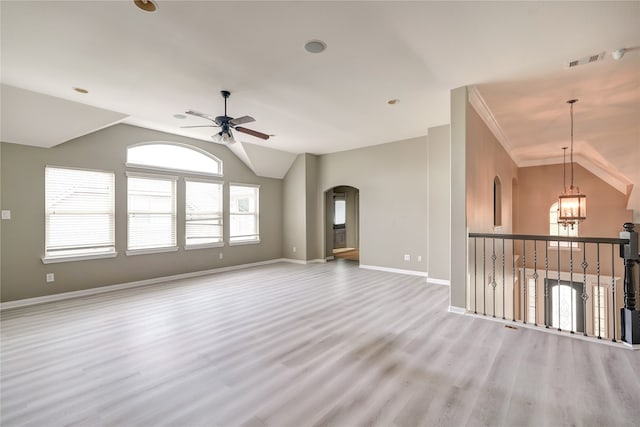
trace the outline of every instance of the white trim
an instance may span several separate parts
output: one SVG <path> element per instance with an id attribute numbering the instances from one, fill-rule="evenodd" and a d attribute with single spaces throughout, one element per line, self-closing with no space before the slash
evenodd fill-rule
<path id="1" fill-rule="evenodd" d="M 195 250 L 199 249 L 218 248 L 223 247 L 225 246 L 224 242 L 217 242 L 213 243 L 209 243 L 193 245 L 185 245 L 184 249 L 187 250 Z"/>
<path id="2" fill-rule="evenodd" d="M 333 256 L 329 256 L 325 258 L 326 261 L 330 261 L 335 259 L 335 257 Z"/>
<path id="3" fill-rule="evenodd" d="M 151 254 L 159 253 L 172 252 L 178 251 L 178 246 L 173 246 L 171 247 L 151 248 L 128 250 L 125 252 L 127 256 L 131 256 Z"/>
<path id="4" fill-rule="evenodd" d="M 0 303 L 0 310 L 15 308 L 44 303 L 94 295 L 112 291 L 132 288 L 162 283 L 170 281 L 197 277 L 224 272 L 243 269 L 282 262 L 289 262 L 285 259 L 271 259 L 273 260 L 262 261 L 219 268 L 194 272 L 180 274 L 138 281 L 81 290 L 61 293 Z"/>
<path id="5" fill-rule="evenodd" d="M 428 276 L 427 281 L 429 283 L 435 284 L 439 285 L 450 286 L 450 281 L 448 280 L 443 279 L 429 278 Z"/>
<path id="6" fill-rule="evenodd" d="M 303 260 L 294 259 L 288 258 L 281 258 L 280 260 L 283 262 L 305 265 L 317 263 L 325 263 L 328 261 L 324 259 Z"/>
<path id="7" fill-rule="evenodd" d="M 422 272 L 413 270 L 409 270 L 392 268 L 383 267 L 379 266 L 365 265 L 361 264 L 359 267 L 363 269 L 367 269 L 387 272 L 410 275 L 425 277 L 429 277 L 427 272 Z"/>
<path id="8" fill-rule="evenodd" d="M 99 253 L 87 255 L 81 255 L 62 257 L 42 257 L 41 259 L 43 264 L 50 264 L 67 262 L 80 261 L 100 259 L 109 258 L 113 258 L 117 256 L 118 252 L 111 252 L 107 253 Z"/>
<path id="9" fill-rule="evenodd" d="M 231 246 L 249 245 L 254 244 L 260 244 L 261 242 L 259 239 L 257 240 L 248 240 L 229 242 L 228 245 Z"/>
<path id="10" fill-rule="evenodd" d="M 176 168 L 172 168 L 156 166 L 147 166 L 139 164 L 126 162 L 125 165 L 128 168 L 134 169 L 149 170 L 174 173 L 178 172 L 183 175 L 193 175 L 205 177 L 220 178 L 225 177 L 221 174 L 212 173 L 195 171 Z M 136 172 L 139 173 L 144 173 L 142 172 Z"/>
<path id="11" fill-rule="evenodd" d="M 476 86 L 468 86 L 468 100 L 476 112 L 480 117 L 509 155 L 512 156 L 513 149 L 500 125 L 493 114 Z"/>
<path id="12" fill-rule="evenodd" d="M 178 181 L 179 177 L 175 175 L 154 174 L 130 171 L 126 171 L 125 174 L 128 177 L 140 178 L 160 180 L 165 180 Z"/>
<path id="13" fill-rule="evenodd" d="M 466 314 L 466 310 L 464 308 L 453 306 L 449 306 L 448 311 L 448 312 L 456 314 L 464 315 Z"/>

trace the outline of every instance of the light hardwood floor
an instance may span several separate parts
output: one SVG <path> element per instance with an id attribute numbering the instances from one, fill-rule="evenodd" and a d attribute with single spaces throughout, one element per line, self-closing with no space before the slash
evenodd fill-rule
<path id="1" fill-rule="evenodd" d="M 425 283 L 424 278 L 360 269 L 352 262 L 339 260 L 331 263 L 310 265 L 278 264 L 5 311 L 1 315 L 1 426 L 139 426 L 366 426 L 459 426 L 464 425 L 517 426 L 572 425 L 597 426 L 640 425 L 640 352 L 622 349 L 521 328 L 514 330 L 492 321 L 447 312 L 449 288 Z"/>

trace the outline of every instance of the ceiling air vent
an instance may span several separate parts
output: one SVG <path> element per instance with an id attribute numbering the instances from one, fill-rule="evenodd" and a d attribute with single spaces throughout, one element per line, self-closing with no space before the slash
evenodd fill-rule
<path id="1" fill-rule="evenodd" d="M 597 54 L 589 56 L 584 57 L 579 59 L 570 61 L 568 65 L 569 69 L 570 68 L 591 63 L 603 60 L 605 56 L 605 52 L 602 52 Z"/>

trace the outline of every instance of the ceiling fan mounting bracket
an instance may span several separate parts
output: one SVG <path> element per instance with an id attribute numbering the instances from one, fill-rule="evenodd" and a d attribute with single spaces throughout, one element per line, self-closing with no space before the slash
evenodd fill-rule
<path id="1" fill-rule="evenodd" d="M 223 90 L 220 92 L 223 97 L 223 98 L 227 99 L 230 95 L 231 94 L 230 91 L 224 90 Z"/>

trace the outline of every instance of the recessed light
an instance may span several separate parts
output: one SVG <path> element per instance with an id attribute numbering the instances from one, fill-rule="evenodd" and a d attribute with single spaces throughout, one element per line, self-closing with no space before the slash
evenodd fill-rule
<path id="1" fill-rule="evenodd" d="M 399 103 L 401 101 L 398 99 L 392 99 L 387 101 L 387 103 L 390 105 L 395 105 Z"/>
<path id="2" fill-rule="evenodd" d="M 73 90 L 79 93 L 83 94 L 87 94 L 88 92 L 89 91 L 83 88 L 77 87 L 73 87 Z"/>
<path id="3" fill-rule="evenodd" d="M 312 40 L 308 42 L 307 42 L 304 47 L 307 52 L 312 53 L 320 53 L 324 51 L 327 47 L 326 43 L 320 40 Z"/>
<path id="4" fill-rule="evenodd" d="M 182 114 L 174 114 L 173 117 L 177 119 L 186 119 L 187 116 Z"/>
<path id="5" fill-rule="evenodd" d="M 157 3 L 153 0 L 134 0 L 134 4 L 140 9 L 146 12 L 155 12 L 158 8 L 158 7 Z"/>

